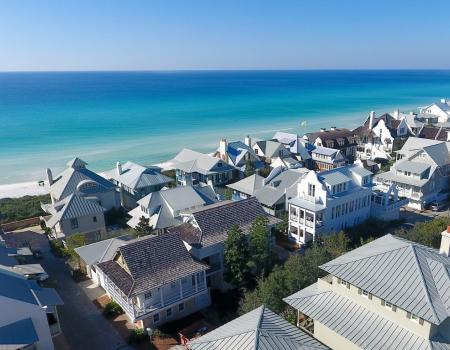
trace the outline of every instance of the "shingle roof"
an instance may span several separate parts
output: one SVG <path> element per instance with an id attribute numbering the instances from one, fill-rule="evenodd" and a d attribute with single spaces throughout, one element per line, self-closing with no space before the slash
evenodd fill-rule
<path id="1" fill-rule="evenodd" d="M 450 258 L 439 254 L 436 250 L 388 234 L 374 241 L 341 256 L 319 267 L 320 268 L 372 294 L 414 314 L 434 324 L 439 324 L 450 316 Z"/>
<path id="2" fill-rule="evenodd" d="M 20 349 L 28 345 L 33 344 L 39 340 L 38 336 L 35 329 L 31 318 L 26 318 L 21 320 L 4 325 L 0 327 L 0 350 L 13 350 Z"/>
<path id="3" fill-rule="evenodd" d="M 280 220 L 267 214 L 262 207 L 256 198 L 251 198 L 235 202 L 229 201 L 223 201 L 203 208 L 193 212 L 191 215 L 198 227 L 194 229 L 190 223 L 185 223 L 169 230 L 172 232 L 179 232 L 183 240 L 189 244 L 200 244 L 204 247 L 225 241 L 228 231 L 236 223 L 245 234 L 249 233 L 253 221 L 258 217 L 266 217 L 271 225 L 278 224 Z"/>
<path id="4" fill-rule="evenodd" d="M 136 190 L 147 187 L 151 186 L 164 185 L 169 183 L 173 181 L 173 179 L 164 175 L 160 171 L 161 169 L 157 167 L 145 167 L 133 162 L 129 161 L 122 165 L 122 173 L 119 175 L 117 172 L 116 168 L 110 170 L 105 173 L 106 177 L 113 179 L 120 183 L 121 183 L 134 190 Z"/>
<path id="5" fill-rule="evenodd" d="M 448 350 L 448 344 L 437 340 L 428 340 L 375 313 L 353 301 L 349 298 L 342 296 L 330 289 L 319 288 L 318 283 L 316 283 L 284 299 L 286 303 L 330 329 L 342 336 L 362 349 L 375 350 L 407 349 L 412 350 Z"/>
<path id="6" fill-rule="evenodd" d="M 146 237 L 118 248 L 118 252 L 122 256 L 129 272 L 123 268 L 114 260 L 100 263 L 98 266 L 112 281 L 115 285 L 123 291 L 126 295 L 130 296 L 139 294 L 154 288 L 177 280 L 195 273 L 207 270 L 207 266 L 194 260 L 187 250 L 178 233 L 168 233 L 163 235 Z"/>
<path id="7" fill-rule="evenodd" d="M 201 337 L 194 340 L 188 345 L 191 350 L 288 350 L 329 349 L 309 335 L 292 325 L 284 319 L 271 311 L 266 306 L 262 306 L 250 312 L 233 320 Z"/>
<path id="8" fill-rule="evenodd" d="M 346 147 L 356 144 L 355 140 L 352 140 L 354 134 L 351 130 L 343 128 L 338 128 L 334 130 L 328 130 L 310 133 L 308 133 L 304 136 L 306 136 L 310 142 L 314 142 L 318 138 L 319 138 L 326 143 L 327 147 L 336 148 L 343 147 L 338 144 L 338 139 L 343 139 L 345 148 Z M 328 142 L 331 142 L 329 147 Z"/>

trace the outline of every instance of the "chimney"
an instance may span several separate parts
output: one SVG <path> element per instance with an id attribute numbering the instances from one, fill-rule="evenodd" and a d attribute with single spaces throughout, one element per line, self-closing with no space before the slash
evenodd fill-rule
<path id="1" fill-rule="evenodd" d="M 371 111 L 369 115 L 369 129 L 372 129 L 373 127 L 375 115 L 375 112 L 373 111 Z"/>
<path id="2" fill-rule="evenodd" d="M 116 164 L 116 168 L 117 176 L 120 176 L 122 173 L 122 166 L 120 162 L 117 162 Z"/>
<path id="3" fill-rule="evenodd" d="M 333 131 L 337 130 L 336 129 L 336 126 L 331 126 L 330 130 L 331 129 Z"/>
<path id="4" fill-rule="evenodd" d="M 447 257 L 449 257 L 450 255 L 450 225 L 448 225 L 446 230 L 441 233 L 442 237 L 441 238 L 441 242 L 440 249 L 439 253 Z"/>
<path id="5" fill-rule="evenodd" d="M 244 140 L 245 145 L 246 145 L 250 147 L 251 147 L 251 139 L 249 135 L 247 135 Z"/>
<path id="6" fill-rule="evenodd" d="M 326 128 L 320 128 L 321 133 L 322 132 L 325 132 L 326 130 Z"/>
<path id="7" fill-rule="evenodd" d="M 54 182 L 51 169 L 49 168 L 46 169 L 47 179 L 50 187 Z"/>
<path id="8" fill-rule="evenodd" d="M 219 143 L 219 157 L 224 161 L 228 163 L 227 148 L 227 140 L 224 138 L 222 138 Z"/>
<path id="9" fill-rule="evenodd" d="M 393 118 L 397 120 L 399 120 L 400 114 L 400 113 L 399 109 L 396 109 L 393 114 Z"/>

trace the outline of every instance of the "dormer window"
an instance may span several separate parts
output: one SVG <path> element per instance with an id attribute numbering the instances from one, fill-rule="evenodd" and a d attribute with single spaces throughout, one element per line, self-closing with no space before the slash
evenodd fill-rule
<path id="1" fill-rule="evenodd" d="M 308 195 L 314 197 L 315 197 L 315 185 L 313 184 L 308 184 Z"/>
<path id="2" fill-rule="evenodd" d="M 412 321 L 417 323 L 421 325 L 423 325 L 424 321 L 423 319 L 416 315 L 409 312 L 407 312 L 407 318 L 411 319 Z"/>

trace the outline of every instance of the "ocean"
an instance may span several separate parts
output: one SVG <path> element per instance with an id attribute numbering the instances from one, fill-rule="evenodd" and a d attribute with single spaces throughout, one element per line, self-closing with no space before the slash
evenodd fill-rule
<path id="1" fill-rule="evenodd" d="M 0 184 L 39 180 L 45 178 L 45 168 L 50 167 L 56 172 L 63 170 L 68 159 L 77 156 L 88 162 L 91 169 L 101 171 L 114 167 L 115 162 L 131 160 L 144 164 L 153 164 L 168 160 L 184 147 L 211 153 L 222 137 L 232 140 L 242 139 L 247 134 L 254 138 L 270 138 L 277 129 L 301 134 L 324 127 L 356 127 L 363 121 L 371 110 L 381 113 L 399 108 L 404 111 L 415 110 L 420 106 L 450 95 L 450 71 L 389 70 L 383 71 L 341 71 L 203 71 L 169 72 L 76 72 L 0 73 Z"/>

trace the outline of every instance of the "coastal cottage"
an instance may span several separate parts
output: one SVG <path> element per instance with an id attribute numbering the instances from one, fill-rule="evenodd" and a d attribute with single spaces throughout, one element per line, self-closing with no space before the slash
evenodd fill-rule
<path id="1" fill-rule="evenodd" d="M 252 197 L 256 197 L 266 212 L 271 215 L 279 217 L 283 213 L 286 211 L 286 193 L 291 192 L 300 180 L 308 171 L 307 169 L 303 168 L 292 170 L 280 167 L 273 170 L 267 178 L 262 178 L 258 173 L 226 186 L 233 190 L 232 200 L 240 200 Z"/>
<path id="2" fill-rule="evenodd" d="M 411 134 L 411 133 L 405 119 L 400 120 L 387 113 L 384 114 L 379 117 L 375 117 L 375 112 L 372 111 L 363 125 L 353 130 L 353 133 L 357 142 L 357 157 L 363 159 L 371 159 L 373 160 L 377 158 L 387 159 L 391 159 L 390 154 L 394 151 L 398 150 L 401 146 Z"/>
<path id="3" fill-rule="evenodd" d="M 47 179 L 46 188 L 49 192 L 51 199 L 51 204 L 41 204 L 42 209 L 50 215 L 42 218 L 51 230 L 55 238 L 63 238 L 75 233 L 80 233 L 85 234 L 88 239 L 97 240 L 105 234 L 106 230 L 104 216 L 104 211 L 114 208 L 120 208 L 119 195 L 114 184 L 102 177 L 86 168 L 87 163 L 77 157 L 67 163 L 68 168 L 54 178 L 50 169 L 47 169 Z"/>
<path id="4" fill-rule="evenodd" d="M 432 115 L 433 116 L 437 116 L 437 122 L 441 123 L 445 123 L 449 121 L 450 115 L 450 100 L 444 98 L 439 101 L 440 102 L 435 102 L 429 105 L 423 107 L 419 107 L 420 112 L 424 114 Z"/>
<path id="5" fill-rule="evenodd" d="M 268 164 L 271 164 L 277 159 L 291 158 L 292 159 L 290 150 L 287 149 L 283 143 L 273 140 L 264 140 L 258 141 L 253 143 L 252 147 L 255 154 L 263 161 Z"/>
<path id="6" fill-rule="evenodd" d="M 246 135 L 244 142 L 239 141 L 229 142 L 225 139 L 220 139 L 218 150 L 214 153 L 214 157 L 218 158 L 226 162 L 232 166 L 239 170 L 238 179 L 243 177 L 248 161 L 252 164 L 256 172 L 257 171 L 264 167 L 264 162 L 260 160 L 258 156 L 252 148 L 252 141 L 250 137 Z"/>
<path id="7" fill-rule="evenodd" d="M 0 303 L 1 307 L 0 318 L 0 349 L 21 349 L 54 350 L 52 338 L 60 334 L 61 330 L 57 309 L 63 302 L 55 290 L 51 288 L 43 288 L 38 285 L 36 281 L 29 280 L 25 277 L 19 274 L 8 271 L 0 270 Z"/>
<path id="8" fill-rule="evenodd" d="M 166 322 L 175 320 L 186 316 L 210 305 L 210 296 L 206 281 L 207 265 L 193 259 L 186 248 L 178 233 L 168 233 L 160 236 L 148 236 L 119 247 L 111 260 L 102 262 L 97 265 L 97 271 L 101 285 L 112 299 L 119 304 L 131 321 L 143 329 L 158 327 Z"/>
<path id="9" fill-rule="evenodd" d="M 345 158 L 348 163 L 352 163 L 355 159 L 356 155 L 356 143 L 353 132 L 345 128 L 341 128 L 331 127 L 329 131 L 328 129 L 322 128 L 317 132 L 308 133 L 304 135 L 303 139 L 313 145 L 317 147 L 324 147 L 336 149 L 340 151 Z"/>
<path id="10" fill-rule="evenodd" d="M 324 171 L 333 169 L 347 165 L 346 164 L 346 159 L 339 150 L 325 147 L 317 146 L 311 152 L 312 162 L 312 166 L 313 170 L 319 171 Z"/>
<path id="11" fill-rule="evenodd" d="M 313 147 L 306 141 L 297 135 L 289 133 L 281 132 L 276 132 L 272 138 L 272 140 L 279 142 L 284 145 L 286 149 L 288 149 L 294 159 L 298 160 L 304 167 L 311 168 L 311 157 L 310 152 Z"/>
<path id="12" fill-rule="evenodd" d="M 135 228 L 138 224 L 141 217 L 149 218 L 149 224 L 152 229 L 161 233 L 165 232 L 167 228 L 181 224 L 182 222 L 181 214 L 186 211 L 200 208 L 206 205 L 217 202 L 217 196 L 211 187 L 205 185 L 201 186 L 185 186 L 168 189 L 164 189 L 160 191 L 151 193 L 138 201 L 138 206 L 128 213 L 132 217 L 127 223 L 130 227 Z"/>
<path id="13" fill-rule="evenodd" d="M 264 305 L 263 305 L 251 311 L 188 343 L 188 349 L 193 350 L 218 349 L 225 350 L 235 350 L 239 349 L 252 350 L 260 350 L 264 349 L 279 350 L 326 350 L 328 348 L 305 332 L 297 328 L 282 317 L 274 313 Z"/>
<path id="14" fill-rule="evenodd" d="M 116 185 L 119 190 L 121 203 L 122 207 L 130 209 L 134 208 L 138 200 L 153 192 L 155 192 L 167 186 L 175 180 L 162 174 L 160 168 L 156 166 L 143 166 L 133 162 L 129 161 L 122 165 L 119 161 L 113 170 L 106 171 L 104 176 Z"/>
<path id="15" fill-rule="evenodd" d="M 393 165 L 389 171 L 377 174 L 374 178 L 374 182 L 377 188 L 384 191 L 392 185 L 396 186 L 400 195 L 409 199 L 409 206 L 422 211 L 429 203 L 436 201 L 444 201 L 447 197 L 447 189 L 449 188 L 450 162 L 450 142 L 431 140 L 413 137 L 410 137 L 403 146 L 397 153 L 397 160 Z"/>
<path id="16" fill-rule="evenodd" d="M 190 253 L 196 260 L 201 261 L 211 267 L 206 273 L 208 284 L 211 288 L 228 289 L 223 277 L 224 269 L 224 243 L 227 237 L 229 231 L 233 225 L 237 225 L 244 234 L 249 234 L 251 226 L 255 219 L 259 217 L 266 217 L 268 220 L 268 231 L 281 221 L 280 220 L 267 214 L 256 198 L 253 197 L 239 201 L 227 201 L 219 202 L 185 214 L 183 219 L 184 223 L 176 227 L 170 228 L 168 232 L 178 233 L 184 242 Z"/>
<path id="17" fill-rule="evenodd" d="M 225 185 L 234 179 L 239 177 L 239 171 L 223 159 L 221 159 L 185 148 L 177 154 L 175 158 L 171 161 L 176 171 L 176 181 L 178 186 L 199 185 L 207 185 L 213 188 Z"/>
<path id="18" fill-rule="evenodd" d="M 319 266 L 327 275 L 318 279 L 316 283 L 284 299 L 287 304 L 297 310 L 297 325 L 322 343 L 334 349 L 344 349 L 348 350 L 371 349 L 385 350 L 398 349 L 423 350 L 450 350 L 450 307 L 449 303 L 450 281 L 449 273 L 450 267 L 449 251 L 450 247 L 450 233 L 443 231 L 440 251 L 389 234 Z"/>
<path id="19" fill-rule="evenodd" d="M 289 222 L 288 231 L 289 238 L 302 245 L 314 239 L 318 235 L 323 235 L 335 233 L 345 228 L 359 224 L 371 217 L 376 217 L 382 220 L 393 220 L 399 217 L 400 207 L 407 204 L 407 199 L 400 198 L 394 185 L 382 191 L 372 189 L 372 173 L 363 167 L 356 165 L 349 165 L 339 168 L 318 173 L 311 171 L 301 179 L 297 186 L 297 190 L 288 201 Z"/>

